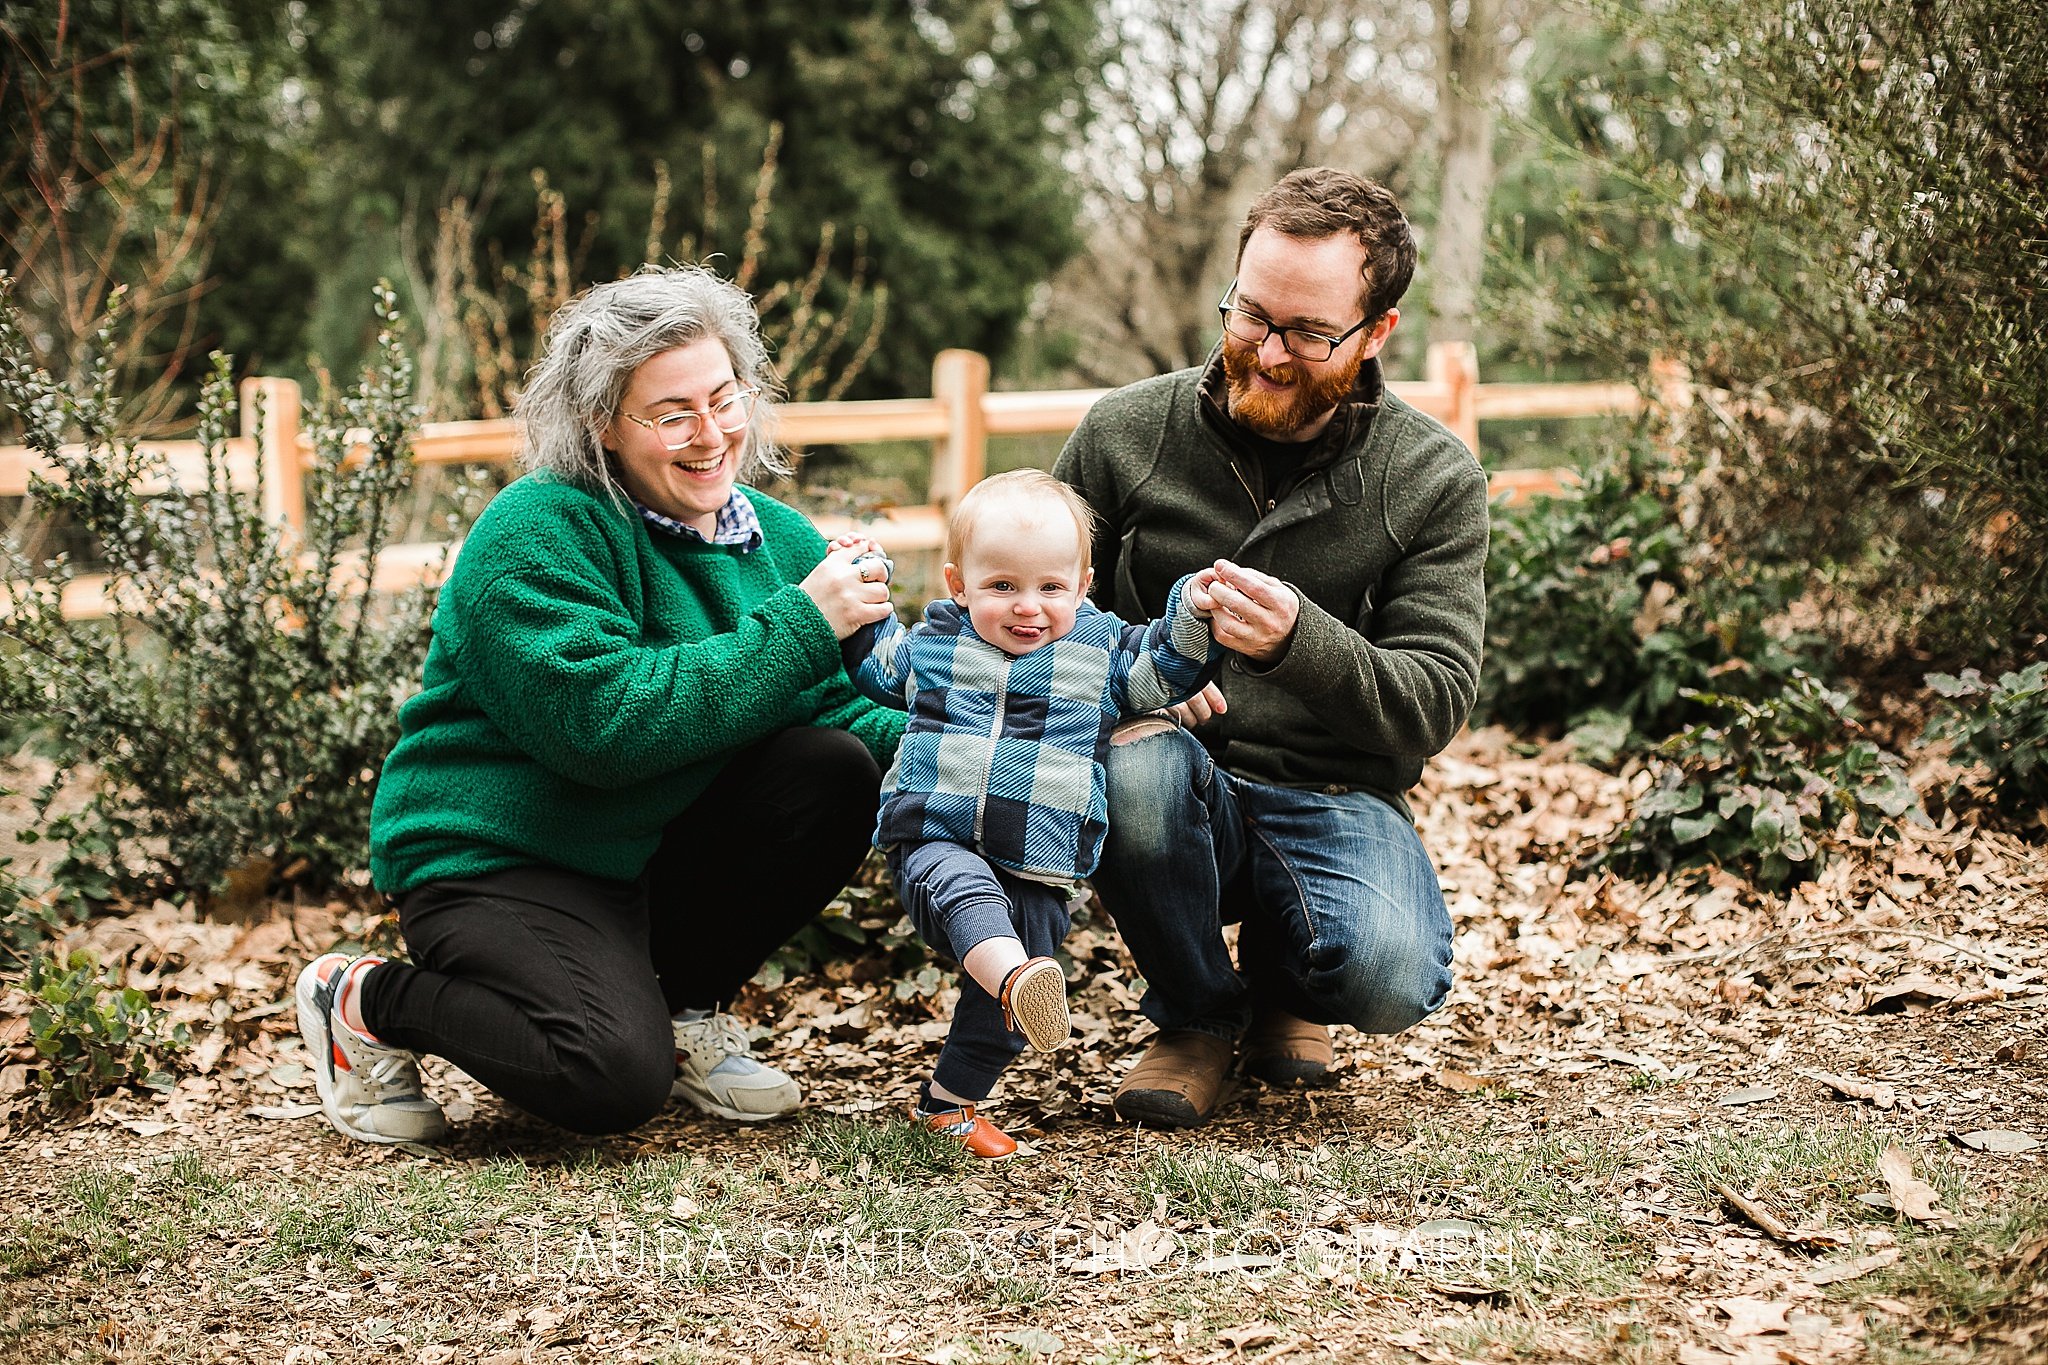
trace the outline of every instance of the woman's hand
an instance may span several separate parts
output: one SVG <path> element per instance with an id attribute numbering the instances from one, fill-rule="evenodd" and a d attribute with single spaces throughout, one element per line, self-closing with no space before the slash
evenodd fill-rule
<path id="1" fill-rule="evenodd" d="M 891 613 L 889 585 L 886 581 L 869 581 L 857 561 L 866 551 L 864 545 L 873 543 L 862 541 L 835 545 L 798 586 L 813 600 L 840 640 L 846 639 L 862 627 L 882 619 Z"/>

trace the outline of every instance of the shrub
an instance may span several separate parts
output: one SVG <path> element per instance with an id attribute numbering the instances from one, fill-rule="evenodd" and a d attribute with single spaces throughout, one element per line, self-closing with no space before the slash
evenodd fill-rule
<path id="1" fill-rule="evenodd" d="M 1720 694 L 1761 695 L 1780 685 L 1800 662 L 1804 641 L 1776 639 L 1765 627 L 1793 598 L 1797 584 L 1786 571 L 1727 563 L 1687 534 L 1670 488 L 1650 478 L 1653 456 L 1627 452 L 1591 467 L 1577 496 L 1534 499 L 1528 506 L 1496 510 L 1488 567 L 1488 649 L 1478 714 L 1521 731 L 1580 730 L 1581 749 L 1596 759 L 1661 740 L 1696 713 L 1688 693 L 1709 688 Z"/>
<path id="2" fill-rule="evenodd" d="M 2039 415 L 2048 404 L 2048 297 L 2042 279 L 2040 177 L 2048 152 L 2040 73 L 2048 67 L 2048 32 L 2027 0 L 1820 0 L 1748 6 L 1713 0 L 1597 0 L 1602 51 L 1634 58 L 1576 79 L 1566 96 L 1580 153 L 1562 174 L 1556 226 L 1522 262 L 1502 331 L 1520 319 L 1535 351 L 1566 349 L 1632 367 L 1659 353 L 1683 358 L 1698 385 L 1678 438 L 1691 469 L 1720 486 L 1707 510 L 1733 544 L 1772 543 L 1809 562 L 1848 569 L 1876 615 L 1881 656 L 1914 647 L 1981 664 L 2029 660 L 2048 636 L 2048 492 Z"/>
<path id="3" fill-rule="evenodd" d="M 1619 831 L 1608 858 L 1627 871 L 1667 871 L 1674 867 L 1712 863 L 1745 871 L 1758 885 L 1775 888 L 1810 878 L 1821 866 L 1821 840 L 1850 818 L 1861 836 L 1892 832 L 1900 818 L 1923 815 L 1901 759 L 1863 735 L 1846 696 L 1797 673 L 1779 695 L 1761 701 L 1695 692 L 1692 699 L 1714 713 L 1714 719 L 1694 725 L 1661 746 L 1652 764 L 1653 784 L 1635 801 L 1629 823 Z"/>
<path id="4" fill-rule="evenodd" d="M 881 856 L 872 850 L 841 895 L 772 955 L 753 979 L 767 990 L 777 989 L 791 976 L 817 970 L 831 962 L 867 958 L 895 981 L 894 992 L 897 999 L 934 995 L 941 986 L 944 974 L 915 932 L 890 886 Z"/>
<path id="5" fill-rule="evenodd" d="M 1929 737 L 1952 740 L 1957 758 L 1983 767 L 1989 774 L 1993 803 L 2002 811 L 2048 829 L 2048 660 L 1987 682 L 1976 668 L 1965 670 L 1959 675 L 1929 674 L 1928 685 L 1954 705 L 1936 716 Z"/>
<path id="6" fill-rule="evenodd" d="M 224 444 L 236 417 L 227 361 L 216 354 L 200 402 L 198 436 L 205 453 L 205 484 L 197 492 L 150 495 L 142 489 L 169 485 L 166 457 L 120 434 L 110 365 L 99 357 L 76 387 L 62 385 L 31 363 L 10 302 L 0 293 L 0 398 L 18 418 L 30 446 L 64 473 L 62 483 L 36 479 L 30 496 L 53 516 L 68 516 L 100 542 L 111 576 L 112 617 L 104 622 L 67 622 L 59 598 L 74 573 L 66 560 L 35 566 L 10 553 L 6 578 L 35 580 L 0 623 L 9 654 L 0 700 L 44 727 L 59 776 L 41 793 L 46 808 L 66 774 L 84 774 L 91 785 L 84 808 L 51 826 L 70 846 L 57 875 L 75 894 L 217 895 L 231 883 L 254 893 L 291 881 L 326 890 L 362 863 L 374 776 L 396 734 L 396 702 L 416 684 L 427 636 L 428 595 L 380 598 L 368 592 L 394 507 L 410 482 L 411 364 L 395 339 L 392 295 L 378 291 L 380 362 L 355 391 L 323 400 L 311 423 L 316 457 L 304 477 L 306 524 L 296 533 L 265 514 L 264 491 L 231 487 Z"/>
<path id="7" fill-rule="evenodd" d="M 0 969 L 13 970 L 26 963 L 47 939 L 76 923 L 75 902 L 67 902 L 50 883 L 15 872 L 12 858 L 0 857 Z"/>
<path id="8" fill-rule="evenodd" d="M 184 1024 L 171 1025 L 138 989 L 124 987 L 112 972 L 104 973 L 93 954 L 80 950 L 66 954 L 40 956 L 30 963 L 23 985 L 32 1002 L 28 1035 L 38 1060 L 35 1073 L 44 1091 L 55 1103 L 82 1104 L 113 1086 L 133 1081 L 149 1085 L 168 1084 L 165 1068 L 170 1055 L 190 1045 L 189 1033 Z"/>

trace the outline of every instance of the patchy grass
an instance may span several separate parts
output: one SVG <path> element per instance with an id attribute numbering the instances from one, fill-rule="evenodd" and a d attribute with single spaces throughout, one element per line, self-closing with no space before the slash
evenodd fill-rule
<path id="1" fill-rule="evenodd" d="M 1159 1146 L 1143 1159 L 1136 1176 L 1136 1191 L 1141 1208 L 1160 1208 L 1174 1218 L 1216 1223 L 1257 1221 L 1269 1214 L 1294 1208 L 1299 1201 L 1298 1187 L 1291 1186 L 1279 1162 L 1272 1157 L 1215 1147 L 1176 1148 Z"/>
<path id="2" fill-rule="evenodd" d="M 901 1179 L 913 1176 L 956 1177 L 976 1164 L 955 1142 L 906 1120 L 863 1121 L 831 1116 L 804 1119 L 791 1152 L 792 1159 L 811 1158 L 822 1172 L 852 1180 Z"/>
<path id="3" fill-rule="evenodd" d="M 1811 1128 L 1781 1127 L 1753 1131 L 1719 1128 L 1704 1130 L 1674 1163 L 1674 1172 L 1702 1211 L 1718 1210 L 1722 1199 L 1711 1187 L 1717 1181 L 1785 1216 L 1789 1224 L 1837 1222 L 1860 1223 L 1893 1221 L 1893 1213 L 1858 1200 L 1857 1196 L 1887 1189 L 1877 1165 L 1886 1148 L 1898 1144 L 1912 1156 L 1915 1174 L 1938 1190 L 1946 1207 L 1958 1208 L 1966 1191 L 1964 1181 L 1948 1151 L 1884 1127 L 1860 1124 L 1828 1124 Z"/>
<path id="4" fill-rule="evenodd" d="M 1876 1282 L 1890 1293 L 1930 1303 L 1937 1324 L 1967 1332 L 1988 1327 L 2031 1323 L 2038 1327 L 2048 1323 L 2048 1179 L 2039 1179 L 2010 1193 L 1991 1214 L 1968 1221 L 1951 1236 L 1918 1236 L 1905 1243 L 1903 1259 Z M 2040 1333 L 2048 1346 L 2048 1328 Z"/>

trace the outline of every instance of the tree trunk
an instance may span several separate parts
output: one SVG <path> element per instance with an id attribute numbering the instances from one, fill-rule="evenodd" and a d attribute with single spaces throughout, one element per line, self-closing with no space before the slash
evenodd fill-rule
<path id="1" fill-rule="evenodd" d="M 1432 313 L 1431 341 L 1469 341 L 1475 339 L 1478 294 L 1483 263 L 1488 201 L 1495 174 L 1492 149 L 1493 103 L 1506 52 L 1500 0 L 1435 0 L 1438 29 L 1438 104 L 1442 168 L 1437 231 L 1429 253 Z"/>

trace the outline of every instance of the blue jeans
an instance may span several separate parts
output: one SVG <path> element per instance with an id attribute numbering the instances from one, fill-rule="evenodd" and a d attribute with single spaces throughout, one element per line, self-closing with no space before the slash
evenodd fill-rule
<path id="1" fill-rule="evenodd" d="M 973 948 L 992 937 L 1018 937 L 1028 957 L 1052 956 L 1070 928 L 1064 889 L 1014 875 L 960 844 L 934 841 L 891 848 L 887 866 L 899 900 L 928 947 L 960 963 Z M 953 1020 L 933 1073 L 933 1082 L 953 1094 L 977 1102 L 986 1098 L 1026 1043 L 1022 1035 L 1006 1026 L 999 1002 L 963 969 Z"/>
<path id="2" fill-rule="evenodd" d="M 1140 1010 L 1162 1029 L 1191 1029 L 1236 1039 L 1248 1025 L 1256 1004 L 1316 1022 L 1348 1024 L 1370 1033 L 1399 1033 L 1441 1006 L 1449 990 L 1452 928 L 1434 868 L 1412 824 L 1391 805 L 1367 793 L 1291 789 L 1248 781 L 1224 772 L 1189 732 L 1178 727 L 1111 747 L 1107 767 L 1110 827 L 1094 883 L 1148 987 Z M 1221 929 L 1239 921 L 1238 964 L 1234 966 Z"/>

